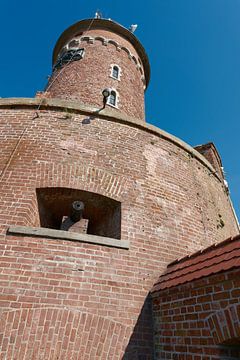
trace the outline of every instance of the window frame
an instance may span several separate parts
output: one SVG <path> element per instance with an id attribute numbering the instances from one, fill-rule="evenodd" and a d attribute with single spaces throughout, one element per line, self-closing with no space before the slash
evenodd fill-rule
<path id="1" fill-rule="evenodd" d="M 74 48 L 66 49 L 59 53 L 57 60 L 54 65 L 53 67 L 53 71 L 57 69 L 59 69 L 66 65 L 67 65 L 72 62 L 82 60 L 84 57 L 85 53 L 85 49 L 83 48 L 76 48 L 72 47 Z"/>
<path id="2" fill-rule="evenodd" d="M 111 64 L 110 76 L 112 79 L 120 81 L 121 79 L 121 69 L 119 65 L 115 64 Z M 114 72 L 117 67 L 118 74 L 117 72 L 118 76 L 116 76 L 118 77 L 114 76 Z"/>
<path id="3" fill-rule="evenodd" d="M 119 96 L 117 91 L 113 88 L 112 87 L 110 95 L 108 96 L 106 104 L 112 107 L 117 108 L 118 108 Z M 115 93 L 115 102 L 114 105 L 111 101 L 111 97 L 113 94 L 111 93 Z"/>

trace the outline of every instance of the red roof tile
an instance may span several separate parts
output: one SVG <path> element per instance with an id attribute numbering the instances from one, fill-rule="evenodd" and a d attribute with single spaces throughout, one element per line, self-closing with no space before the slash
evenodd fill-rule
<path id="1" fill-rule="evenodd" d="M 226 270 L 228 270 L 240 266 L 240 235 L 231 238 L 220 243 L 212 245 L 212 246 L 176 261 L 169 264 L 165 273 L 161 276 L 153 287 L 152 292 L 154 292 L 179 285 L 197 279 Z"/>

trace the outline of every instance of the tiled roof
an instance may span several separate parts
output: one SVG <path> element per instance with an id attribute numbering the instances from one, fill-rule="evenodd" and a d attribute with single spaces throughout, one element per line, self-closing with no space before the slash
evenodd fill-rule
<path id="1" fill-rule="evenodd" d="M 165 273 L 161 276 L 153 287 L 152 292 L 154 292 L 189 282 L 206 276 L 237 267 L 240 267 L 240 235 L 237 235 L 222 242 L 211 246 L 205 249 L 199 251 L 189 256 L 187 256 L 179 260 L 173 262 L 169 264 Z"/>

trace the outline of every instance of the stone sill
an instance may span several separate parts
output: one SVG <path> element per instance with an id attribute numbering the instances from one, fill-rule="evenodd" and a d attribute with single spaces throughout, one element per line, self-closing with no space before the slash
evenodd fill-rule
<path id="1" fill-rule="evenodd" d="M 112 238 L 105 237 L 93 235 L 82 234 L 71 232 L 46 228 L 38 227 L 14 226 L 10 226 L 7 231 L 7 235 L 16 235 L 27 236 L 47 238 L 56 239 L 79 242 L 84 243 L 99 245 L 111 247 L 125 249 L 129 249 L 129 241 L 125 240 L 120 240 Z"/>

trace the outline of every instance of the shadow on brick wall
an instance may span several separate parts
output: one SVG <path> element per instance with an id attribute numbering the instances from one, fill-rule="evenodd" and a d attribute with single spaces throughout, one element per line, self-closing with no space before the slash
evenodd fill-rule
<path id="1" fill-rule="evenodd" d="M 152 305 L 152 300 L 149 294 L 145 300 L 145 301 L 138 319 L 131 336 L 124 355 L 122 360 L 152 360 L 154 351 L 153 350 L 153 328 Z"/>

